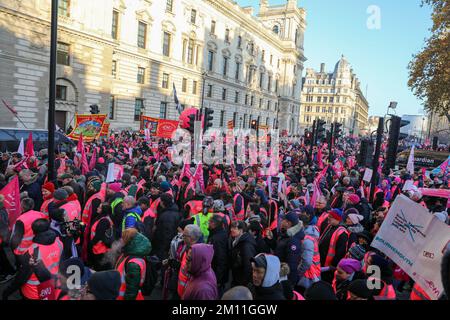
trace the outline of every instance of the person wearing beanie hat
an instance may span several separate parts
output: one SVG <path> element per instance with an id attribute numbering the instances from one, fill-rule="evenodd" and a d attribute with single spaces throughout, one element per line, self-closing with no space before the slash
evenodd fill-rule
<path id="1" fill-rule="evenodd" d="M 48 278 L 55 277 L 58 272 L 58 265 L 63 254 L 63 245 L 54 231 L 50 229 L 50 222 L 45 218 L 38 218 L 30 225 L 33 233 L 32 244 L 24 254 L 20 257 L 18 271 L 14 280 L 4 290 L 2 294 L 3 300 L 7 300 L 12 293 L 20 289 L 22 296 L 28 300 L 40 300 L 38 288 L 40 282 L 34 267 L 38 262 L 43 272 L 47 272 L 51 274 Z M 42 252 L 47 252 L 47 255 L 41 255 Z"/>
<path id="2" fill-rule="evenodd" d="M 122 183 L 118 182 L 114 182 L 116 183 L 109 183 L 108 185 L 108 189 L 114 192 L 115 193 L 121 192 L 122 188 Z"/>
<path id="3" fill-rule="evenodd" d="M 321 267 L 337 267 L 338 262 L 347 254 L 347 243 L 349 238 L 349 234 L 345 227 L 341 223 L 343 214 L 341 209 L 333 209 L 328 212 L 328 226 L 323 230 L 321 230 L 321 235 L 319 241 L 319 249 L 321 260 Z M 332 283 L 333 275 L 332 270 L 327 270 L 322 273 L 322 280 Z"/>
<path id="4" fill-rule="evenodd" d="M 291 211 L 284 215 L 281 221 L 281 231 L 278 238 L 275 253 L 279 257 L 281 262 L 286 262 L 289 266 L 290 270 L 297 270 L 297 268 L 301 258 L 301 254 L 302 242 L 305 235 L 303 225 L 299 220 L 297 213 L 295 211 Z M 291 272 L 288 277 L 289 280 L 292 286 L 296 286 L 298 282 L 298 272 Z"/>
<path id="5" fill-rule="evenodd" d="M 364 279 L 365 277 L 361 270 L 361 262 L 357 260 L 353 259 L 346 258 L 341 260 L 338 265 L 335 272 L 333 281 L 332 286 L 335 291 L 338 300 L 347 300 L 347 290 L 349 285 L 353 280 L 360 279 Z"/>
<path id="6" fill-rule="evenodd" d="M 116 300 L 119 294 L 121 283 L 120 273 L 115 270 L 108 270 L 94 273 L 88 280 L 87 294 L 81 300 Z"/>
<path id="7" fill-rule="evenodd" d="M 69 195 L 68 195 L 67 191 L 61 188 L 55 191 L 53 195 L 54 198 L 57 203 L 61 202 L 67 199 Z"/>
<path id="8" fill-rule="evenodd" d="M 160 183 L 159 187 L 162 192 L 169 192 L 171 189 L 170 183 L 166 181 L 164 181 Z"/>
<path id="9" fill-rule="evenodd" d="M 351 258 L 359 261 L 363 261 L 366 251 L 364 247 L 358 244 L 354 243 L 350 248 L 347 253 L 346 258 Z"/>
<path id="10" fill-rule="evenodd" d="M 306 300 L 319 301 L 335 301 L 338 299 L 337 298 L 334 291 L 332 287 L 329 283 L 326 282 L 321 280 L 321 281 L 316 282 L 309 287 L 305 292 L 305 296 L 304 294 Z"/>
<path id="11" fill-rule="evenodd" d="M 358 214 L 351 213 L 346 216 L 345 221 L 345 225 L 349 233 L 348 247 L 349 247 L 354 243 L 357 241 L 357 234 L 358 234 L 364 231 L 364 227 L 359 223 L 365 218 L 363 216 Z M 346 211 L 353 210 L 351 209 L 350 209 Z"/>
<path id="12" fill-rule="evenodd" d="M 369 289 L 367 284 L 367 280 L 363 279 L 358 279 L 351 282 L 347 289 L 349 296 L 348 300 L 372 300 L 372 290 Z"/>
<path id="13" fill-rule="evenodd" d="M 40 211 L 46 214 L 48 214 L 48 205 L 54 200 L 53 195 L 55 191 L 55 187 L 53 183 L 51 182 L 46 182 L 42 187 L 42 192 L 43 202 L 41 206 Z"/>
<path id="14" fill-rule="evenodd" d="M 348 197 L 348 202 L 353 205 L 357 205 L 360 201 L 360 197 L 356 194 L 350 194 Z"/>
<path id="15" fill-rule="evenodd" d="M 252 283 L 251 292 L 252 290 L 254 300 L 286 300 L 280 280 L 281 263 L 278 257 L 274 255 L 265 254 L 261 253 L 252 258 L 251 257 L 252 275 Z"/>

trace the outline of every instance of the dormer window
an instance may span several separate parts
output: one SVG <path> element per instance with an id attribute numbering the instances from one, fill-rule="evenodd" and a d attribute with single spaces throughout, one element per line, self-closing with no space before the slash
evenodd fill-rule
<path id="1" fill-rule="evenodd" d="M 278 35 L 280 31 L 280 29 L 278 25 L 274 25 L 272 31 L 276 34 Z"/>

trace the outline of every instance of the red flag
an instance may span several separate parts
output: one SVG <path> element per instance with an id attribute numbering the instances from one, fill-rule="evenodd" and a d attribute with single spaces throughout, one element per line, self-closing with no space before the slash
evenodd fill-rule
<path id="1" fill-rule="evenodd" d="M 25 153 L 25 156 L 30 157 L 35 155 L 34 150 L 33 140 L 32 138 L 32 134 L 30 131 L 29 136 L 26 145 L 24 153 Z"/>
<path id="2" fill-rule="evenodd" d="M 6 101 L 2 99 L 3 104 L 5 105 L 7 109 L 15 115 L 17 116 L 17 114 L 18 114 L 16 110 L 5 102 Z"/>
<path id="3" fill-rule="evenodd" d="M 205 192 L 205 186 L 204 181 L 203 170 L 202 163 L 199 163 L 197 166 L 194 176 L 194 179 L 199 182 L 200 186 L 202 190 L 202 192 Z"/>
<path id="4" fill-rule="evenodd" d="M 89 170 L 92 171 L 95 167 L 97 160 L 97 148 L 94 148 L 92 155 L 90 159 L 89 166 Z"/>
<path id="5" fill-rule="evenodd" d="M 5 198 L 3 203 L 5 208 L 8 213 L 9 226 L 12 228 L 15 222 L 21 213 L 20 202 L 20 198 L 19 183 L 18 176 L 15 176 L 0 192 Z"/>

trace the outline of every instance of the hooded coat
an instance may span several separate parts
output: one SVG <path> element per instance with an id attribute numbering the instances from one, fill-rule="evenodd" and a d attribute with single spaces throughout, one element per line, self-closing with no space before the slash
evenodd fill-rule
<path id="1" fill-rule="evenodd" d="M 230 247 L 230 265 L 232 273 L 232 285 L 235 286 L 241 285 L 245 286 L 252 281 L 252 268 L 251 264 L 250 259 L 256 256 L 256 243 L 254 238 L 251 234 L 247 233 L 243 233 L 241 237 L 236 240 L 231 242 Z"/>
<path id="2" fill-rule="evenodd" d="M 228 281 L 228 273 L 229 273 L 227 257 L 228 253 L 228 235 L 223 227 L 218 227 L 210 231 L 208 239 L 208 244 L 213 245 L 214 251 L 214 256 L 212 262 L 212 267 L 215 273 L 219 285 L 225 285 Z"/>
<path id="3" fill-rule="evenodd" d="M 280 260 L 276 256 L 270 255 L 265 255 L 267 266 L 263 281 L 261 286 L 254 286 L 253 289 L 254 300 L 286 300 L 284 295 L 283 288 L 279 281 L 280 279 Z"/>
<path id="4" fill-rule="evenodd" d="M 124 300 L 135 300 L 138 293 L 140 289 L 140 277 L 141 271 L 139 265 L 133 262 L 128 262 L 126 266 L 126 276 L 125 280 L 126 284 L 126 291 L 124 296 Z M 151 251 L 151 243 L 143 234 L 137 233 L 135 237 L 123 248 L 123 252 L 125 256 L 130 257 L 136 257 L 143 258 L 149 255 Z"/>
<path id="5" fill-rule="evenodd" d="M 202 244 L 194 244 L 191 249 L 191 267 L 189 271 L 191 277 L 187 285 L 185 292 L 183 296 L 183 300 L 217 300 L 218 298 L 217 282 L 216 277 L 212 269 L 211 264 L 214 254 L 214 250 L 212 245 Z"/>

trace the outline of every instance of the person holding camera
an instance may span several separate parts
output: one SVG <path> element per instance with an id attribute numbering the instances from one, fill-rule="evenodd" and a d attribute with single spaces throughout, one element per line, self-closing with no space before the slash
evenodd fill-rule
<path id="1" fill-rule="evenodd" d="M 63 251 L 63 245 L 54 231 L 50 229 L 50 222 L 44 218 L 38 218 L 32 224 L 32 228 L 33 236 L 31 245 L 24 254 L 20 256 L 20 267 L 14 280 L 4 291 L 2 295 L 2 300 L 7 300 L 9 296 L 20 288 L 21 294 L 24 300 L 40 300 L 39 287 L 41 283 L 31 267 L 30 259 L 41 260 L 47 270 L 53 275 L 57 274 Z"/>

